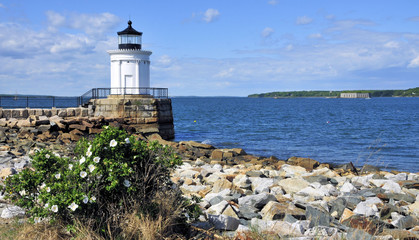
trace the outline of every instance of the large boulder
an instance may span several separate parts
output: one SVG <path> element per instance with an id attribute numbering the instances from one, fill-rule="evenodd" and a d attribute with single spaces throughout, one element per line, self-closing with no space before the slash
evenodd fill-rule
<path id="1" fill-rule="evenodd" d="M 215 215 L 209 214 L 208 217 L 209 222 L 215 227 L 213 228 L 220 230 L 235 231 L 238 227 L 240 223 L 240 221 L 236 218 L 230 216 L 220 215 Z"/>
<path id="2" fill-rule="evenodd" d="M 260 193 L 262 194 L 251 195 L 242 197 L 238 199 L 238 202 L 240 206 L 244 205 L 248 205 L 256 208 L 261 209 L 270 201 L 276 201 L 276 197 L 274 195 L 267 193 Z"/>
<path id="3" fill-rule="evenodd" d="M 321 164 L 317 161 L 309 158 L 296 157 L 292 157 L 287 160 L 287 162 L 288 164 L 295 165 L 303 167 L 308 170 L 310 171 L 314 169 L 320 165 Z"/>
<path id="4" fill-rule="evenodd" d="M 310 185 L 309 182 L 303 179 L 299 178 L 289 178 L 287 179 L 279 180 L 278 185 L 282 187 L 287 194 L 293 194 L 309 186 Z"/>
<path id="5" fill-rule="evenodd" d="M 1 218 L 10 219 L 10 218 L 19 217 L 24 217 L 25 215 L 25 210 L 17 206 L 9 205 L 3 210 L 1 214 Z"/>

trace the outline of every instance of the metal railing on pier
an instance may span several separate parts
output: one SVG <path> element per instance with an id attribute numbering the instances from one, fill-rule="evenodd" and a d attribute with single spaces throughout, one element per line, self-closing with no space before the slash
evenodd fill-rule
<path id="1" fill-rule="evenodd" d="M 81 97 L 69 97 L 51 96 L 29 95 L 31 96 L 21 95 L 0 95 L 0 107 L 3 108 L 50 108 L 55 107 L 57 108 L 76 107 L 81 105 Z"/>
<path id="2" fill-rule="evenodd" d="M 0 95 L 0 108 L 50 108 L 54 107 L 59 108 L 76 107 L 87 104 L 91 99 L 95 99 L 106 98 L 110 95 L 140 95 L 149 96 L 155 98 L 168 98 L 168 88 L 93 88 L 81 96 L 77 97 L 46 96 L 36 95 Z"/>
<path id="3" fill-rule="evenodd" d="M 90 90 L 81 96 L 81 104 L 87 104 L 91 99 L 95 99 L 106 98 L 110 95 L 140 95 L 149 96 L 155 98 L 168 98 L 168 88 L 148 88 L 145 87 L 141 88 L 94 88 Z"/>

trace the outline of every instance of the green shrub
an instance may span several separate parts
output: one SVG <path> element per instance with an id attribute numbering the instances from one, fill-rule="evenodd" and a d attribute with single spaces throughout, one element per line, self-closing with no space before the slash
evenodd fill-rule
<path id="1" fill-rule="evenodd" d="M 20 173 L 7 178 L 5 186 L 6 196 L 15 204 L 26 209 L 32 221 L 37 222 L 43 219 L 71 223 L 75 220 L 94 224 L 98 228 L 108 231 L 115 226 L 119 226 L 123 214 L 133 210 L 131 206 L 141 206 L 140 211 L 145 212 L 154 209 L 153 197 L 160 191 L 171 191 L 170 170 L 182 163 L 180 159 L 171 148 L 165 147 L 155 142 L 149 142 L 139 141 L 125 132 L 111 127 L 106 127 L 92 142 L 84 139 L 79 142 L 75 150 L 77 157 L 76 159 L 63 158 L 47 150 L 38 151 L 32 156 L 32 169 L 25 169 Z"/>

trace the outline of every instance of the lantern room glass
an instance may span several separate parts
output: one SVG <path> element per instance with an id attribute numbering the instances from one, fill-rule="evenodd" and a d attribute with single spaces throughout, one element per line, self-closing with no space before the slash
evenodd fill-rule
<path id="1" fill-rule="evenodd" d="M 137 35 L 119 35 L 119 44 L 141 44 L 141 36 Z"/>

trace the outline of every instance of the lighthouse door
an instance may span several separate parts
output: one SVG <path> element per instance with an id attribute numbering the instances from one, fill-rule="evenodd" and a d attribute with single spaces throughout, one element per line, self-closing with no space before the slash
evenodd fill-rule
<path id="1" fill-rule="evenodd" d="M 134 89 L 133 88 L 133 76 L 131 75 L 125 75 L 124 92 L 124 94 L 133 94 Z"/>

